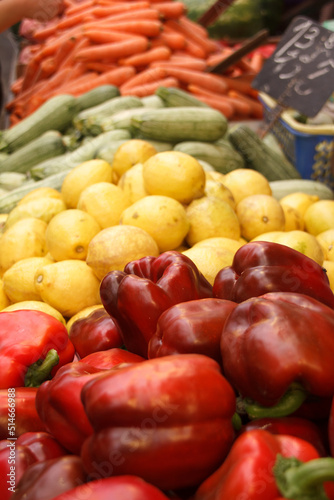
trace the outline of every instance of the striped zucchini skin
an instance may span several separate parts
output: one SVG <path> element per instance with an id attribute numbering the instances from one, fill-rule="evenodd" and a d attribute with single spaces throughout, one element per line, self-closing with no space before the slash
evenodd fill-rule
<path id="1" fill-rule="evenodd" d="M 229 131 L 228 138 L 234 147 L 243 157 L 247 167 L 256 170 L 262 174 L 270 181 L 289 179 L 300 179 L 301 175 L 295 166 L 265 143 L 257 134 L 257 133 L 246 125 L 240 124 Z"/>
<path id="2" fill-rule="evenodd" d="M 85 110 L 89 108 L 97 106 L 110 99 L 120 96 L 119 88 L 113 85 L 110 85 L 102 85 L 91 90 L 77 97 L 77 102 L 78 110 L 81 111 Z"/>
<path id="3" fill-rule="evenodd" d="M 164 103 L 166 107 L 178 107 L 187 106 L 194 107 L 192 106 L 200 107 L 204 107 L 208 108 L 209 106 L 192 95 L 184 90 L 172 87 L 164 87 L 162 86 L 157 89 L 155 93 L 157 95 L 161 98 Z"/>
<path id="4" fill-rule="evenodd" d="M 61 134 L 55 131 L 49 131 L 28 143 L 7 156 L 7 158 L 0 162 L 0 172 L 15 172 L 26 173 L 35 165 L 40 162 L 59 155 L 63 154 L 66 150 Z"/>
<path id="5" fill-rule="evenodd" d="M 286 180 L 281 180 L 273 181 L 269 183 L 272 190 L 272 196 L 279 200 L 288 195 L 294 193 L 299 192 L 306 193 L 306 194 L 319 196 L 320 199 L 327 199 L 334 200 L 334 193 L 332 189 L 328 186 L 322 182 L 313 180 L 305 179 L 288 179 Z"/>
<path id="6" fill-rule="evenodd" d="M 70 95 L 63 94 L 51 98 L 42 105 L 33 113 L 14 126 L 4 131 L 1 137 L 2 141 L 2 148 L 5 147 L 10 153 L 32 141 L 48 130 L 56 130 L 62 132 L 69 126 L 78 110 L 76 98 Z"/>
<path id="7" fill-rule="evenodd" d="M 59 173 L 50 176 L 44 179 L 35 182 L 31 180 L 27 182 L 23 185 L 15 189 L 0 197 L 0 214 L 9 213 L 25 195 L 38 188 L 43 187 L 51 187 L 55 189 L 60 191 L 63 182 L 66 176 L 71 170 L 70 168 Z"/>
<path id="8" fill-rule="evenodd" d="M 224 136 L 228 127 L 228 122 L 225 116 L 218 111 L 211 108 L 199 107 L 187 107 L 182 106 L 175 108 L 168 108 L 148 110 L 142 114 L 133 117 L 131 121 L 134 132 L 148 139 L 175 143 L 183 141 L 202 141 L 213 142 Z"/>

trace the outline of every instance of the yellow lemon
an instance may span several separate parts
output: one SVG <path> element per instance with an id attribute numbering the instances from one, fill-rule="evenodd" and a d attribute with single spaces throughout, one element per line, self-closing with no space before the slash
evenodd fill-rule
<path id="1" fill-rule="evenodd" d="M 45 256 L 47 252 L 46 247 L 46 239 L 45 235 L 47 227 L 47 222 L 34 218 L 27 218 L 18 221 L 9 228 L 0 236 L 0 276 L 16 262 L 22 259 L 36 256 L 37 257 Z"/>
<path id="2" fill-rule="evenodd" d="M 84 261 L 71 259 L 45 265 L 36 270 L 35 277 L 35 286 L 43 301 L 55 308 L 65 317 L 70 317 L 87 307 L 101 303 L 99 292 L 100 281 L 96 276 L 91 268 Z"/>
<path id="3" fill-rule="evenodd" d="M 128 197 L 131 204 L 148 195 L 148 193 L 144 186 L 143 171 L 143 163 L 137 163 L 123 174 L 120 178 L 117 185 L 121 188 Z"/>
<path id="4" fill-rule="evenodd" d="M 223 183 L 225 176 L 225 174 L 223 174 L 220 172 L 214 170 L 210 171 L 205 171 L 206 182 L 208 180 L 212 180 Z"/>
<path id="5" fill-rule="evenodd" d="M 39 293 L 36 291 L 35 286 L 34 278 L 36 270 L 43 265 L 50 264 L 52 261 L 45 257 L 29 257 L 31 258 L 22 259 L 12 265 L 3 275 L 3 285 L 5 292 L 11 301 L 14 303 L 22 301 L 35 301 L 42 300 Z"/>
<path id="6" fill-rule="evenodd" d="M 334 292 L 334 261 L 330 260 L 324 260 L 322 266 L 326 271 L 328 277 L 331 290 Z"/>
<path id="7" fill-rule="evenodd" d="M 202 240 L 195 244 L 192 248 L 197 247 L 210 247 L 224 249 L 229 250 L 235 253 L 241 246 L 247 242 L 245 241 L 237 240 L 229 238 L 223 237 L 211 237 L 213 238 L 209 238 Z"/>
<path id="8" fill-rule="evenodd" d="M 199 270 L 212 285 L 218 272 L 221 269 L 232 264 L 233 258 L 235 253 L 232 249 L 215 246 L 204 246 L 196 245 L 182 253 L 191 259 L 195 264 Z"/>
<path id="9" fill-rule="evenodd" d="M 5 230 L 5 224 L 8 217 L 8 214 L 0 214 L 0 236 Z"/>
<path id="10" fill-rule="evenodd" d="M 117 185 L 105 182 L 100 182 L 87 187 L 81 194 L 78 203 L 77 208 L 90 214 L 98 223 L 102 229 L 115 225 L 119 223 L 120 216 L 124 209 L 130 205 L 129 199 L 126 193 Z"/>
<path id="11" fill-rule="evenodd" d="M 281 204 L 284 214 L 285 220 L 285 224 L 284 231 L 299 230 L 304 230 L 304 220 L 302 215 L 295 208 L 288 206 L 290 205 Z"/>
<path id="12" fill-rule="evenodd" d="M 145 188 L 149 194 L 167 196 L 173 198 L 183 204 L 188 204 L 194 199 L 200 198 L 204 195 L 205 181 L 205 172 L 199 161 L 190 155 L 176 151 L 164 151 L 153 156 L 143 164 L 143 176 Z"/>
<path id="13" fill-rule="evenodd" d="M 20 201 L 16 205 L 20 205 L 42 197 L 42 198 L 49 197 L 58 199 L 62 199 L 62 195 L 61 195 L 60 191 L 50 187 L 40 187 L 34 189 L 22 197 Z"/>
<path id="14" fill-rule="evenodd" d="M 138 139 L 130 139 L 119 146 L 114 155 L 112 165 L 113 169 L 119 178 L 128 170 L 132 167 L 138 163 L 143 163 L 151 157 L 157 153 L 157 149 L 149 142 L 144 140 Z"/>
<path id="15" fill-rule="evenodd" d="M 88 252 L 86 261 L 100 280 L 109 272 L 115 270 L 123 270 L 125 265 L 129 262 L 147 256 L 159 256 L 159 249 L 157 244 L 150 234 L 138 227 L 123 225 L 116 225 L 102 230 L 92 239 L 88 247 Z"/>
<path id="16" fill-rule="evenodd" d="M 278 200 L 270 195 L 262 194 L 255 194 L 244 198 L 236 205 L 236 213 L 239 221 L 241 232 L 241 236 L 247 240 L 250 240 L 263 233 L 275 231 L 283 231 L 285 226 L 285 221 L 284 212 Z"/>
<path id="17" fill-rule="evenodd" d="M 97 309 L 104 309 L 104 307 L 101 303 L 96 305 L 90 306 L 85 308 L 74 315 L 67 321 L 66 326 L 69 333 L 71 328 L 71 327 L 75 321 L 79 320 L 77 319 L 85 318 L 91 314 L 91 313 Z"/>
<path id="18" fill-rule="evenodd" d="M 322 265 L 324 258 L 324 253 L 321 246 L 316 237 L 304 231 L 293 230 L 295 231 L 282 232 L 277 239 L 277 243 L 283 244 L 290 247 L 295 249 L 311 258 L 317 262 Z"/>
<path id="19" fill-rule="evenodd" d="M 228 203 L 217 198 L 213 198 L 205 196 L 197 200 L 193 200 L 186 209 L 186 213 L 190 224 L 190 228 L 186 237 L 187 242 L 191 247 L 202 240 L 213 237 L 225 237 L 237 240 L 241 237 L 239 221 L 235 211 Z"/>
<path id="20" fill-rule="evenodd" d="M 205 183 L 205 187 L 204 192 L 205 196 L 211 197 L 215 197 L 227 202 L 234 209 L 236 208 L 236 204 L 231 191 L 219 181 L 211 179 L 207 179 Z"/>
<path id="21" fill-rule="evenodd" d="M 3 309 L 3 312 L 19 310 L 35 310 L 43 312 L 49 314 L 54 317 L 60 321 L 66 326 L 66 321 L 62 314 L 56 309 L 50 305 L 44 302 L 40 301 L 34 301 L 30 300 L 28 301 L 23 301 L 12 304 Z"/>
<path id="22" fill-rule="evenodd" d="M 88 245 L 92 238 L 102 229 L 93 216 L 79 209 L 67 209 L 54 217 L 49 223 L 46 232 L 46 243 L 48 252 L 50 253 L 54 260 L 58 261 L 72 259 L 86 260 Z"/>
<path id="23" fill-rule="evenodd" d="M 17 206 L 11 210 L 6 221 L 5 226 L 5 230 L 10 227 L 19 220 L 24 219 L 28 217 L 32 217 L 40 219 L 47 223 L 57 214 L 67 209 L 63 200 L 58 198 L 46 197 L 42 197 L 31 200 L 32 201 L 27 201 L 23 204 Z"/>
<path id="24" fill-rule="evenodd" d="M 279 200 L 282 206 L 288 206 L 294 209 L 303 217 L 305 212 L 308 207 L 317 201 L 319 201 L 319 196 L 315 195 L 311 195 L 303 192 L 294 192 L 296 193 L 291 193 L 285 196 Z"/>
<path id="25" fill-rule="evenodd" d="M 334 227 L 333 229 L 329 229 L 323 232 L 318 234 L 316 237 L 322 248 L 324 252 L 325 260 L 334 261 Z"/>
<path id="26" fill-rule="evenodd" d="M 225 174 L 223 184 L 231 191 L 237 205 L 245 197 L 256 194 L 261 194 L 272 195 L 272 191 L 269 182 L 264 175 L 252 169 L 246 168 L 239 168 Z"/>
<path id="27" fill-rule="evenodd" d="M 76 208 L 82 191 L 87 187 L 98 182 L 112 182 L 113 176 L 113 171 L 111 165 L 106 161 L 99 159 L 93 159 L 82 163 L 73 168 L 66 176 L 61 187 L 61 193 L 67 207 L 68 208 Z"/>
<path id="28" fill-rule="evenodd" d="M 8 297 L 5 292 L 2 279 L 0 279 L 0 311 L 1 311 L 10 305 L 10 301 Z"/>
<path id="29" fill-rule="evenodd" d="M 313 235 L 317 235 L 329 229 L 334 228 L 334 200 L 319 200 L 309 206 L 306 210 L 304 214 L 304 222 L 306 231 Z"/>
<path id="30" fill-rule="evenodd" d="M 157 244 L 160 252 L 176 249 L 183 241 L 189 229 L 189 222 L 187 218 L 186 211 L 182 204 L 176 200 L 167 196 L 152 195 L 142 198 L 123 211 L 120 218 L 120 224 L 135 226 L 144 230 L 153 237 Z"/>

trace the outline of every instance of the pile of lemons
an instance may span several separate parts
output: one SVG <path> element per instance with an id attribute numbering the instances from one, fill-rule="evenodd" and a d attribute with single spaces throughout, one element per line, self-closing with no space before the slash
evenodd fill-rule
<path id="1" fill-rule="evenodd" d="M 149 255 L 154 256 L 169 250 L 177 250 L 188 256 L 212 284 L 219 269 L 231 264 L 235 253 L 246 242 L 254 240 L 274 241 L 295 248 L 316 261 L 327 270 L 331 284 L 334 290 L 334 200 L 320 200 L 318 196 L 297 192 L 278 200 L 273 197 L 269 182 L 262 174 L 250 169 L 237 169 L 225 174 L 207 168 L 192 156 L 176 151 L 158 152 L 152 144 L 144 140 L 130 139 L 118 148 L 111 163 L 98 159 L 87 161 L 72 169 L 65 178 L 60 192 L 52 188 L 37 188 L 26 195 L 9 214 L 1 214 L 2 230 L 0 237 L 0 311 L 22 308 L 37 308 L 54 315 L 66 324 L 82 311 L 101 306 L 99 289 L 102 278 L 111 270 L 122 270 L 127 262 Z"/>

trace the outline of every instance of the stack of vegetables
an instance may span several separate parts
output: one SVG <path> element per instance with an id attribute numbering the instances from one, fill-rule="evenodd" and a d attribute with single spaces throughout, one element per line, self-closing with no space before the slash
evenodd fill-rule
<path id="1" fill-rule="evenodd" d="M 206 29 L 188 18 L 185 5 L 182 1 L 162 0 L 130 0 L 85 0 L 78 2 L 68 0 L 62 16 L 46 26 L 36 27 L 30 37 L 31 42 L 25 49 L 25 66 L 22 75 L 13 83 L 12 90 L 16 97 L 7 105 L 12 125 L 28 116 L 50 98 L 63 93 L 78 96 L 105 83 L 119 87 L 121 95 L 133 95 L 141 97 L 152 94 L 160 86 L 178 87 L 189 91 L 211 106 L 224 112 L 228 118 L 240 115 L 258 118 L 262 116 L 258 106 L 257 93 L 251 86 L 251 81 L 262 66 L 263 58 L 258 52 L 243 58 L 222 75 L 215 75 L 207 70 L 229 55 L 233 49 L 210 38 Z"/>
<path id="2" fill-rule="evenodd" d="M 103 307 L 73 322 L 68 332 L 63 323 L 43 312 L 30 310 L 0 313 L 2 370 L 0 376 L 0 445 L 1 497 L 5 499 L 88 500 L 119 498 L 123 500 L 223 500 L 334 499 L 334 356 L 334 297 L 322 266 L 296 250 L 271 242 L 258 241 L 245 244 L 236 252 L 232 265 L 220 270 L 212 286 L 185 255 L 171 251 L 129 262 L 122 271 L 111 271 L 102 279 L 100 291 Z"/>

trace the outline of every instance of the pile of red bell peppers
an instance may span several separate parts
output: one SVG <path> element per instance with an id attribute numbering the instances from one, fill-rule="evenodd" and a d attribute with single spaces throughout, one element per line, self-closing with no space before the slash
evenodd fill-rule
<path id="1" fill-rule="evenodd" d="M 190 259 L 174 251 L 128 263 L 123 270 L 109 272 L 102 281 L 100 291 L 102 307 L 72 323 L 69 333 L 60 321 L 42 312 L 27 310 L 0 313 L 0 499 L 5 500 L 281 500 L 334 500 L 334 296 L 324 269 L 308 257 L 288 247 L 270 242 L 252 242 L 244 245 L 236 252 L 232 265 L 222 269 L 211 286 Z"/>

